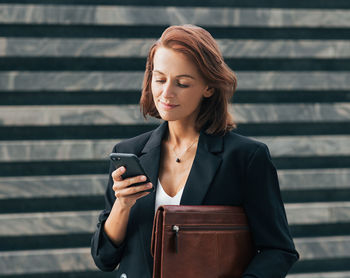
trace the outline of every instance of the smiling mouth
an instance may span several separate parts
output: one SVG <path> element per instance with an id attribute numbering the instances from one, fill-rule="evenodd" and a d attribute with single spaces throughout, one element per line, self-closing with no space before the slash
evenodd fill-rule
<path id="1" fill-rule="evenodd" d="M 178 105 L 166 103 L 162 101 L 160 101 L 160 104 L 165 108 L 169 109 L 177 107 Z"/>

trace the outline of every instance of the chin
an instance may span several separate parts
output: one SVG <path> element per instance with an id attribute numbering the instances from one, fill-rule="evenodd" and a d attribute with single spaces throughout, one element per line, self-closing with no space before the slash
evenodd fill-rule
<path id="1" fill-rule="evenodd" d="M 176 117 L 172 115 L 170 115 L 167 113 L 160 113 L 160 117 L 165 121 L 175 121 L 181 119 L 178 117 Z"/>

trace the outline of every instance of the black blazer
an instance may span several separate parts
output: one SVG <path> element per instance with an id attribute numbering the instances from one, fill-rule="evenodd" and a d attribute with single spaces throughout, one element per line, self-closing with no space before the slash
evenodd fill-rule
<path id="1" fill-rule="evenodd" d="M 274 278 L 285 277 L 289 269 L 298 258 L 290 233 L 283 204 L 281 198 L 277 175 L 267 147 L 264 144 L 229 131 L 225 136 L 217 136 L 209 135 L 202 131 L 199 137 L 197 152 L 182 196 L 180 205 L 242 205 L 247 215 L 256 247 L 256 255 L 246 270 L 243 277 Z M 96 265 L 103 271 L 112 271 L 119 265 L 116 277 L 129 278 L 152 278 L 153 261 L 150 251 L 151 235 L 155 209 L 155 192 L 139 199 L 131 209 L 126 238 L 120 246 L 115 246 L 103 232 L 103 225 L 108 216 L 115 199 L 114 193 L 112 189 L 113 181 L 110 174 L 105 197 L 106 208 L 100 215 L 98 225 L 92 239 L 91 252 Z M 157 129 L 119 143 L 114 147 L 113 152 L 134 153 L 139 157 L 142 165 L 150 177 L 152 184 L 157 185 L 162 139 L 167 130 L 168 125 L 165 121 Z M 110 173 L 115 170 L 111 164 Z"/>

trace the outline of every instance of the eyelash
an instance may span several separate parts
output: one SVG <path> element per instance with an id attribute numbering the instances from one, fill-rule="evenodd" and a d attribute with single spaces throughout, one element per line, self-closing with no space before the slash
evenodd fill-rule
<path id="1" fill-rule="evenodd" d="M 182 84 L 178 82 L 177 81 L 177 85 L 181 88 L 187 88 L 190 86 L 188 85 Z M 166 81 L 162 80 L 154 80 L 158 83 L 163 83 Z"/>

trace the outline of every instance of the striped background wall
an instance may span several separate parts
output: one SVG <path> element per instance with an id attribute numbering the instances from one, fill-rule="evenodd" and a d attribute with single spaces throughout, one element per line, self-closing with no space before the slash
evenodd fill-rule
<path id="1" fill-rule="evenodd" d="M 107 156 L 116 142 L 152 129 L 158 124 L 156 120 L 144 121 L 139 113 L 138 103 L 145 60 L 149 47 L 168 25 L 190 23 L 205 27 L 217 40 L 228 64 L 237 72 L 239 86 L 231 107 L 238 124 L 238 132 L 265 142 L 269 147 L 279 174 L 282 193 L 292 231 L 301 259 L 292 270 L 289 278 L 350 278 L 350 2 L 343 0 L 321 1 L 312 0 L 300 2 L 283 0 L 193 1 L 172 1 L 52 0 L 0 0 L 0 277 L 75 277 L 115 277 L 113 273 L 98 272 L 90 257 L 89 242 L 96 223 L 98 211 L 103 208 L 103 194 L 107 179 L 108 162 Z"/>

